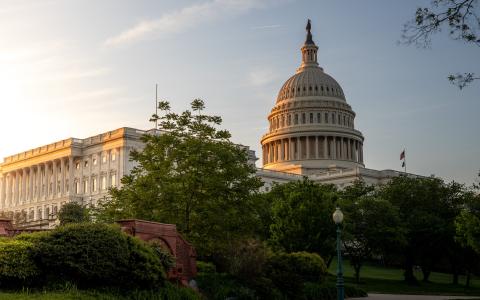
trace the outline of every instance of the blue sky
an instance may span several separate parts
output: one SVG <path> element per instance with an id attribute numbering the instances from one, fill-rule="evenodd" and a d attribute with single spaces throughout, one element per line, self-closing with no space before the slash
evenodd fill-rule
<path id="1" fill-rule="evenodd" d="M 460 91 L 446 81 L 447 74 L 459 72 L 480 72 L 479 48 L 451 40 L 444 32 L 434 37 L 431 50 L 397 45 L 403 24 L 413 16 L 415 8 L 429 1 L 358 0 L 342 1 L 269 1 L 237 0 L 173 1 L 81 0 L 10 1 L 0 0 L 0 6 L 0 116 L 1 157 L 73 136 L 81 138 L 125 126 L 145 129 L 150 127 L 148 120 L 154 108 L 155 83 L 159 84 L 159 97 L 171 102 L 176 111 L 184 110 L 195 97 L 205 99 L 209 113 L 221 115 L 235 142 L 248 145 L 261 157 L 259 141 L 268 128 L 266 118 L 284 81 L 294 73 L 300 62 L 300 48 L 304 40 L 306 19 L 311 18 L 314 39 L 319 48 L 319 64 L 343 86 L 349 104 L 357 114 L 356 127 L 365 135 L 364 152 L 366 167 L 377 169 L 400 169 L 399 153 L 406 146 L 408 171 L 424 175 L 434 174 L 449 180 L 472 183 L 480 167 L 480 117 L 480 82 Z"/>

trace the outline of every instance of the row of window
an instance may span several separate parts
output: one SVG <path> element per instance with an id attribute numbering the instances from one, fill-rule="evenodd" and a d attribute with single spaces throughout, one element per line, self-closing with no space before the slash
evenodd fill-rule
<path id="1" fill-rule="evenodd" d="M 80 190 L 81 183 L 79 180 L 75 181 L 75 194 L 84 194 L 88 193 L 89 190 L 91 194 L 92 193 L 97 192 L 100 187 L 100 190 L 106 190 L 107 188 L 107 177 L 106 175 L 102 175 L 101 177 L 100 175 L 100 186 L 98 185 L 98 181 L 96 176 L 93 176 L 90 181 L 88 178 L 83 179 L 82 182 L 83 186 L 83 190 Z M 110 186 L 113 187 L 117 185 L 117 178 L 116 174 L 110 174 Z"/>
<path id="2" fill-rule="evenodd" d="M 101 158 L 101 162 L 102 164 L 106 164 L 108 160 L 107 154 L 103 154 Z M 95 154 L 92 158 L 92 165 L 95 166 L 98 164 L 98 159 L 96 155 Z M 110 161 L 112 162 L 116 161 L 116 153 L 114 152 L 113 151 L 110 155 Z M 81 161 L 76 161 L 75 163 L 75 167 L 78 171 L 80 168 Z M 83 161 L 83 165 L 86 169 L 89 165 L 89 160 L 87 159 Z"/>
<path id="3" fill-rule="evenodd" d="M 303 87 L 297 86 L 299 87 L 285 88 L 283 89 L 280 98 L 281 100 L 297 96 L 315 96 L 319 95 L 334 96 L 344 96 L 342 91 L 338 88 L 334 87 L 319 85 L 321 86 L 315 85 L 304 86 Z"/>
<path id="4" fill-rule="evenodd" d="M 353 121 L 353 117 L 349 115 L 336 112 L 318 112 L 314 113 L 306 113 L 284 114 L 275 117 L 270 120 L 270 131 L 278 129 L 287 126 L 302 124 L 324 123 L 327 124 L 336 124 L 352 128 L 354 127 Z"/>

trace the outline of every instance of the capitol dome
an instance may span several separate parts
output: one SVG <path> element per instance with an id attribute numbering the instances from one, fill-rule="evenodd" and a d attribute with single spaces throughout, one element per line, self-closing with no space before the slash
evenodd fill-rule
<path id="1" fill-rule="evenodd" d="M 307 24 L 307 38 L 301 49 L 302 57 L 302 62 L 296 73 L 285 82 L 278 94 L 276 102 L 268 117 L 270 126 L 268 133 L 263 136 L 261 140 L 263 155 L 263 167 L 267 169 L 302 174 L 313 174 L 332 169 L 351 169 L 359 166 L 363 167 L 363 134 L 354 128 L 355 113 L 347 102 L 342 88 L 334 78 L 324 72 L 317 62 L 317 56 L 318 48 L 312 40 L 310 20 Z"/>

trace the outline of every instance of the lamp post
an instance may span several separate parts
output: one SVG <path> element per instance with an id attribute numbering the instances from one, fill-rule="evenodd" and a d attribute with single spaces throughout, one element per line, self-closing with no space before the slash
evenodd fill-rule
<path id="1" fill-rule="evenodd" d="M 344 300 L 344 283 L 342 266 L 341 247 L 341 232 L 340 225 L 342 222 L 344 217 L 342 212 L 338 206 L 333 214 L 333 220 L 337 227 L 336 231 L 337 235 L 337 281 L 336 285 L 337 289 L 337 300 Z"/>

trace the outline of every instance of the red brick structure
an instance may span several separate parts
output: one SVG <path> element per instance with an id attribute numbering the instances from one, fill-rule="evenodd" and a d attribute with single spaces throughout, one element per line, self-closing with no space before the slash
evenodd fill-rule
<path id="1" fill-rule="evenodd" d="M 182 283 L 183 285 L 188 286 L 188 282 L 195 277 L 197 272 L 196 267 L 196 252 L 192 245 L 187 242 L 178 232 L 175 224 L 166 224 L 134 219 L 129 220 L 121 220 L 117 222 L 121 227 L 124 232 L 148 242 L 156 242 L 169 251 L 175 259 L 176 265 L 168 273 L 168 278 Z"/>
<path id="2" fill-rule="evenodd" d="M 121 227 L 122 231 L 130 235 L 135 236 L 147 242 L 156 242 L 161 245 L 164 249 L 168 250 L 175 259 L 176 264 L 167 274 L 169 279 L 175 281 L 179 282 L 188 287 L 189 281 L 195 277 L 197 272 L 196 267 L 196 252 L 192 245 L 185 241 L 176 229 L 176 225 L 172 224 L 166 224 L 134 219 L 129 220 L 122 220 L 117 222 Z M 43 231 L 49 229 L 23 229 L 15 228 L 12 224 L 12 220 L 7 218 L 0 218 L 0 236 L 12 237 L 21 233 L 26 232 Z"/>

